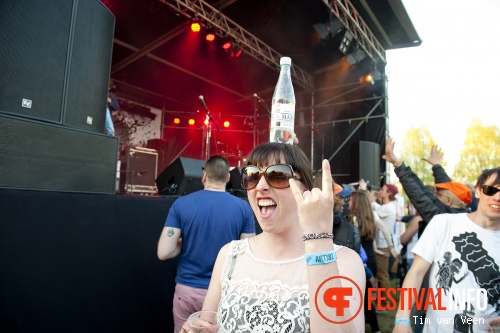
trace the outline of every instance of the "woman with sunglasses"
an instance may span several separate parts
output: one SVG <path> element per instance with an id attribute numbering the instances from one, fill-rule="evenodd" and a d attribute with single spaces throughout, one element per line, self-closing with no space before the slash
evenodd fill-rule
<path id="1" fill-rule="evenodd" d="M 358 254 L 350 249 L 332 244 L 333 200 L 332 179 L 328 161 L 323 161 L 323 190 L 312 188 L 312 169 L 305 154 L 296 146 L 278 143 L 266 143 L 255 148 L 247 158 L 247 165 L 242 171 L 242 185 L 247 191 L 249 202 L 263 231 L 259 235 L 243 241 L 235 241 L 222 248 L 217 259 L 203 309 L 218 311 L 220 318 L 219 332 L 364 332 L 365 325 L 362 307 L 365 278 L 364 267 Z M 186 324 L 180 332 L 190 332 Z"/>

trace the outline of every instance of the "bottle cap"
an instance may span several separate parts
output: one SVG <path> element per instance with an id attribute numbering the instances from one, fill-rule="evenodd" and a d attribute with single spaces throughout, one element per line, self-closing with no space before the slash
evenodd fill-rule
<path id="1" fill-rule="evenodd" d="M 281 57 L 280 60 L 280 65 L 291 65 L 291 58 L 289 57 Z"/>

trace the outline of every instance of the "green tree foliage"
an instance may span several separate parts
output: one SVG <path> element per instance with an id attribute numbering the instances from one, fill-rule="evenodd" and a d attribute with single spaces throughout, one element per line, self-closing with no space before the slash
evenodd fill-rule
<path id="1" fill-rule="evenodd" d="M 480 174 L 485 169 L 500 167 L 500 130 L 496 125 L 490 126 L 483 125 L 481 119 L 473 119 L 472 124 L 468 127 L 464 144 L 464 148 L 460 155 L 460 160 L 456 165 L 454 171 L 453 179 L 461 182 L 474 184 Z"/>
<path id="2" fill-rule="evenodd" d="M 432 170 L 430 164 L 421 159 L 428 156 L 432 147 L 435 143 L 429 131 L 426 127 L 418 127 L 420 128 L 411 127 L 406 134 L 401 145 L 400 152 L 400 158 L 404 161 L 407 166 L 410 166 L 417 176 L 421 179 L 424 184 L 434 184 L 434 179 L 432 175 Z M 445 162 L 441 163 L 445 168 Z"/>

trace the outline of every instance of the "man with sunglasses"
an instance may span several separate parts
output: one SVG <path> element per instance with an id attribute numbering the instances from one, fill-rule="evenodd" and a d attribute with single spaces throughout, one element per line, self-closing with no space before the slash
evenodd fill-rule
<path id="1" fill-rule="evenodd" d="M 436 296 L 440 287 L 440 302 L 446 309 L 436 309 L 432 306 L 427 309 L 427 319 L 424 332 L 453 332 L 453 321 L 443 321 L 442 318 L 456 318 L 468 305 L 476 311 L 472 319 L 460 324 L 467 324 L 469 332 L 487 332 L 486 324 L 489 320 L 500 315 L 500 252 L 497 247 L 500 242 L 500 168 L 484 170 L 478 179 L 475 188 L 475 195 L 479 202 L 477 210 L 471 213 L 447 214 L 436 215 L 428 225 L 412 251 L 415 256 L 412 266 L 403 283 L 403 288 L 420 288 L 424 275 L 430 270 L 429 285 Z M 412 317 L 410 317 L 410 310 L 402 310 L 398 308 L 394 332 L 401 333 L 411 332 Z M 456 305 L 451 309 L 450 304 Z M 483 297 L 477 296 L 481 293 Z"/>
<path id="2" fill-rule="evenodd" d="M 158 256 L 160 260 L 164 260 L 176 257 L 180 254 L 177 272 L 175 292 L 173 302 L 174 332 L 179 332 L 181 326 L 191 314 L 201 309 L 209 284 L 217 254 L 222 246 L 233 240 L 250 237 L 255 234 L 255 218 L 249 204 L 243 200 L 226 192 L 226 185 L 230 177 L 228 160 L 222 156 L 215 155 L 209 158 L 203 169 L 202 181 L 204 189 L 179 198 L 174 203 L 170 209 L 158 245 Z"/>

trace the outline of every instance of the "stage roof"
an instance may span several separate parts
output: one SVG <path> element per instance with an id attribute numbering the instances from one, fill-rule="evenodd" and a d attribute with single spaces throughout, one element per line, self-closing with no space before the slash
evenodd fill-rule
<path id="1" fill-rule="evenodd" d="M 209 5 L 280 54 L 291 57 L 294 65 L 311 75 L 333 69 L 344 55 L 338 49 L 343 32 L 327 40 L 319 40 L 313 24 L 326 23 L 332 16 L 327 3 L 319 0 L 210 0 L 206 1 L 104 0 L 104 4 L 112 11 L 116 18 L 111 77 L 115 80 L 122 94 L 132 97 L 152 106 L 173 110 L 193 111 L 200 108 L 198 95 L 204 95 L 208 105 L 227 108 L 241 107 L 238 103 L 251 99 L 254 93 L 260 93 L 269 98 L 276 82 L 278 69 L 266 65 L 245 53 L 237 59 L 222 51 L 218 42 L 212 44 L 202 40 L 211 24 L 208 20 L 202 20 L 202 31 L 196 35 L 189 30 L 189 20 L 187 16 L 196 17 L 195 13 L 178 4 L 191 3 L 197 8 Z M 397 0 L 352 0 L 352 4 L 384 50 L 419 45 L 420 39 L 401 1 Z M 175 7 L 183 8 L 183 13 L 176 12 Z"/>
<path id="2" fill-rule="evenodd" d="M 350 159 L 348 151 L 352 143 L 363 140 L 384 144 L 387 113 L 385 74 L 385 50 L 417 46 L 422 44 L 417 32 L 400 0 L 301 0 L 128 0 L 102 0 L 116 18 L 111 75 L 117 87 L 116 93 L 120 98 L 163 110 L 164 120 L 163 139 L 176 141 L 187 134 L 170 126 L 174 117 L 198 117 L 201 124 L 205 115 L 198 96 L 203 96 L 218 125 L 230 116 L 232 134 L 222 133 L 214 139 L 223 142 L 232 151 L 241 150 L 244 156 L 257 144 L 268 140 L 268 109 L 279 74 L 279 56 L 288 56 L 292 58 L 295 92 L 297 97 L 296 118 L 296 130 L 300 135 L 302 149 L 320 164 L 318 158 L 328 158 L 340 153 L 344 159 Z M 357 64 L 351 65 L 339 47 L 347 29 L 353 32 L 355 37 L 347 54 L 351 54 L 357 45 L 369 55 Z M 199 151 L 203 149 L 201 130 L 198 138 L 191 134 L 188 143 L 179 143 L 169 151 L 187 156 L 200 157 Z M 340 24 L 341 30 L 322 40 L 313 25 L 332 21 Z M 221 37 L 232 37 L 232 42 L 244 50 L 239 58 L 221 50 Z M 375 68 L 382 72 L 382 79 L 377 84 L 360 86 L 359 79 Z M 196 34 L 190 30 L 190 23 L 196 17 L 203 24 L 200 33 Z M 205 34 L 209 29 L 217 35 L 214 43 L 205 42 Z M 358 126 L 350 119 L 360 119 L 368 115 L 374 120 Z M 336 173 L 348 175 L 351 166 L 346 164 Z M 258 102 L 254 95 L 260 96 L 267 104 Z M 346 122 L 345 128 L 336 122 Z M 318 125 L 311 126 L 314 120 Z"/>

